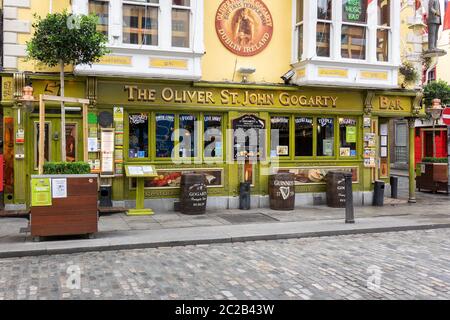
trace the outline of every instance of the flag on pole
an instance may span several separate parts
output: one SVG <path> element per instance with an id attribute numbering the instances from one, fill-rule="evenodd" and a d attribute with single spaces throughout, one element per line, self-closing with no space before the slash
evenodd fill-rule
<path id="1" fill-rule="evenodd" d="M 450 5 L 449 0 L 445 0 L 445 10 L 444 17 L 443 30 L 445 30 L 450 29 Z"/>

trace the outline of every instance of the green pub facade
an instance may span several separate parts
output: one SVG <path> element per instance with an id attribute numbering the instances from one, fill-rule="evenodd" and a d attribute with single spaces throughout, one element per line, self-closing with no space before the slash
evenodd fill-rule
<path id="1" fill-rule="evenodd" d="M 93 173 L 100 175 L 100 186 L 109 187 L 114 206 L 133 207 L 136 196 L 136 181 L 126 176 L 125 165 L 154 165 L 158 177 L 145 179 L 145 205 L 157 211 L 172 211 L 180 193 L 180 182 L 182 173 L 199 172 L 205 174 L 208 186 L 208 209 L 239 208 L 239 182 L 251 182 L 252 207 L 268 207 L 268 187 L 269 175 L 277 172 L 290 172 L 295 173 L 296 206 L 325 203 L 326 175 L 330 170 L 343 170 L 353 173 L 354 202 L 366 205 L 371 203 L 374 180 L 389 180 L 389 150 L 388 121 L 394 118 L 408 118 L 410 125 L 410 141 L 414 139 L 414 119 L 423 113 L 420 97 L 414 91 L 396 90 L 341 89 L 337 88 L 282 85 L 260 85 L 181 81 L 162 81 L 78 76 L 66 78 L 66 96 L 90 99 L 87 130 L 83 130 L 82 112 L 78 106 L 68 104 L 66 111 L 66 128 L 61 128 L 59 104 L 47 103 L 46 108 L 45 133 L 45 161 L 59 161 L 61 156 L 60 141 L 62 135 L 66 134 L 66 156 L 68 161 L 89 161 Z M 26 209 L 30 204 L 30 175 L 37 173 L 39 118 L 38 104 L 31 110 L 26 110 L 19 102 L 24 85 L 31 84 L 36 98 L 41 94 L 59 95 L 59 80 L 52 76 L 3 73 L 2 78 L 2 96 L 4 175 L 4 202 L 7 210 Z M 252 139 L 238 140 L 234 134 L 240 129 L 244 131 L 254 128 L 258 133 L 255 148 L 249 148 L 248 141 Z M 410 201 L 414 203 L 414 179 L 410 180 Z M 410 157 L 414 157 L 414 143 L 409 144 Z"/>

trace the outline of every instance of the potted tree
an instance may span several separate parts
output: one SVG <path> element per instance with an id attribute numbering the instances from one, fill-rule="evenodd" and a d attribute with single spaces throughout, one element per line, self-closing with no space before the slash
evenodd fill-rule
<path id="1" fill-rule="evenodd" d="M 424 189 L 430 190 L 434 192 L 443 191 L 448 194 L 448 158 L 436 158 L 435 124 L 440 119 L 443 109 L 440 102 L 446 104 L 450 102 L 450 86 L 444 81 L 438 81 L 436 82 L 432 82 L 424 87 L 424 98 L 426 105 L 430 106 L 427 111 L 433 123 L 433 157 L 424 158 L 421 163 L 418 163 L 417 178 L 416 176 L 417 187 L 419 190 Z"/>
<path id="2" fill-rule="evenodd" d="M 43 169 L 41 159 L 39 166 L 40 175 L 33 175 L 31 181 L 31 215 L 30 220 L 32 237 L 61 235 L 84 234 L 90 235 L 97 232 L 97 220 L 98 176 L 91 174 L 89 164 L 80 162 L 66 162 L 66 137 L 64 133 L 61 138 L 61 163 L 45 163 Z M 33 24 L 34 34 L 31 40 L 27 44 L 28 59 L 38 61 L 49 67 L 59 66 L 61 87 L 61 127 L 65 129 L 64 83 L 65 65 L 91 64 L 99 61 L 102 56 L 110 51 L 106 49 L 107 37 L 102 33 L 97 31 L 98 16 L 92 15 L 87 16 L 83 15 L 76 16 L 65 12 L 49 14 L 44 18 L 35 15 L 36 20 Z"/>

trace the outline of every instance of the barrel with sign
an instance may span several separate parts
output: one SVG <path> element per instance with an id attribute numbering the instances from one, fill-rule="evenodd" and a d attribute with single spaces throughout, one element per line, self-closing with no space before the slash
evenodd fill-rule
<path id="1" fill-rule="evenodd" d="M 280 173 L 269 176 L 269 194 L 270 208 L 273 210 L 294 210 L 295 204 L 295 175 L 292 173 Z"/>
<path id="2" fill-rule="evenodd" d="M 344 172 L 338 171 L 329 171 L 326 176 L 327 186 L 326 192 L 327 202 L 327 206 L 334 208 L 345 208 L 346 201 L 345 182 L 345 177 Z"/>
<path id="3" fill-rule="evenodd" d="M 181 213 L 190 215 L 194 215 L 203 214 L 206 212 L 207 196 L 207 188 L 205 176 L 202 174 L 183 174 L 181 178 L 180 211 Z"/>

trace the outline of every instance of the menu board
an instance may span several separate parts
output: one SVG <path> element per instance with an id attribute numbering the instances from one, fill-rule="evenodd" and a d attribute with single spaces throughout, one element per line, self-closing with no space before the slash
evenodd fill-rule
<path id="1" fill-rule="evenodd" d="M 113 175 L 114 173 L 114 129 L 103 129 L 101 133 L 101 175 Z"/>
<path id="2" fill-rule="evenodd" d="M 157 173 L 154 167 L 155 166 L 147 165 L 127 165 L 125 166 L 126 176 L 129 177 L 156 177 Z"/>

